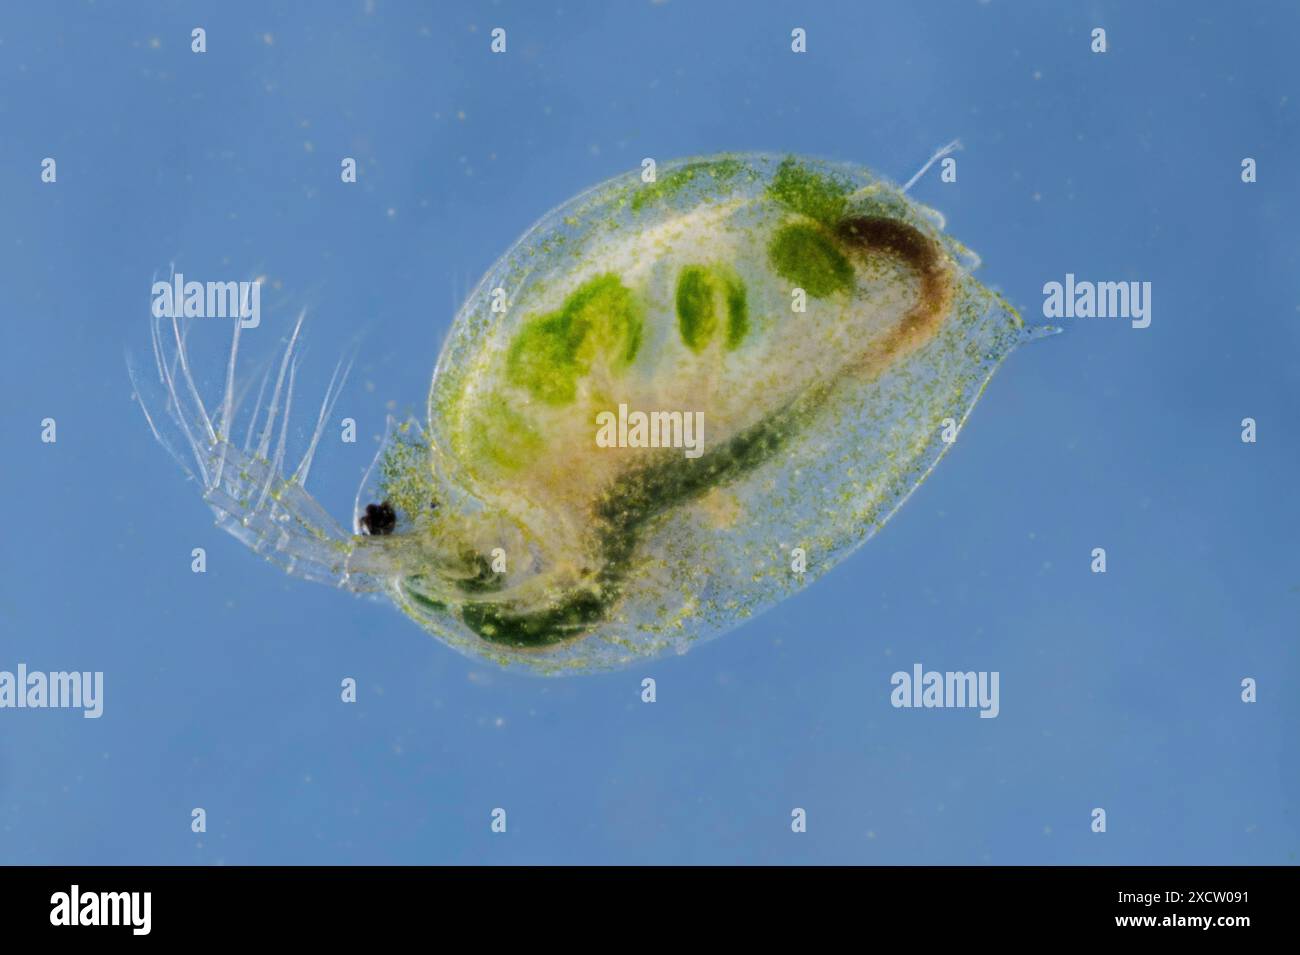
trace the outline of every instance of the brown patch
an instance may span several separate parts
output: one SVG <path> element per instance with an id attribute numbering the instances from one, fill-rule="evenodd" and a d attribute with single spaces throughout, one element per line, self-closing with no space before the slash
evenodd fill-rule
<path id="1" fill-rule="evenodd" d="M 906 222 L 886 217 L 872 216 L 853 216 L 841 220 L 836 227 L 836 235 L 844 245 L 858 253 L 885 255 L 898 261 L 915 273 L 920 283 L 917 301 L 899 323 L 869 355 L 864 357 L 864 364 L 874 366 L 875 370 L 912 351 L 933 337 L 951 306 L 953 294 L 953 274 L 942 249 L 936 242 Z"/>

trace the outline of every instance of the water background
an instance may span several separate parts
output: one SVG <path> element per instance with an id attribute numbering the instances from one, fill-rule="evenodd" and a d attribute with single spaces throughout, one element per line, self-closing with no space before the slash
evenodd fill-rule
<path id="1" fill-rule="evenodd" d="M 0 354 L 0 491 L 0 668 L 104 670 L 106 713 L 0 710 L 0 863 L 1294 863 L 1296 859 L 1300 469 L 1300 243 L 1296 240 L 1300 11 L 1293 4 L 752 2 L 373 3 L 10 2 L 0 16 Z M 310 313 L 301 395 L 319 395 L 337 356 L 355 340 L 360 361 L 337 412 L 359 421 L 358 444 L 327 443 L 314 471 L 313 492 L 343 520 L 386 414 L 421 413 L 431 370 L 457 304 L 497 256 L 553 205 L 642 161 L 732 150 L 788 151 L 859 163 L 904 182 L 939 145 L 960 136 L 957 183 L 941 183 L 935 168 L 914 188 L 985 261 L 980 276 L 1041 322 L 1042 283 L 1065 278 L 1152 281 L 1152 326 L 1086 319 L 1011 356 L 948 456 L 881 535 L 806 592 L 692 654 L 606 675 L 553 681 L 502 673 L 448 651 L 390 607 L 287 578 L 220 532 L 132 403 L 123 351 L 146 357 L 150 281 L 172 264 L 198 278 L 269 277 L 260 341 L 273 343 L 303 307 Z M 1001 672 L 1001 716 L 891 708 L 889 676 L 914 665 Z M 359 183 L 339 182 L 341 157 L 358 159 Z M 791 28 L 807 29 L 808 54 L 790 53 Z M 207 548 L 208 573 L 190 573 L 191 548 Z M 1089 52 L 1092 28 L 1108 30 L 1108 53 Z M 192 27 L 207 28 L 208 53 L 190 52 Z M 1108 573 L 1090 573 L 1092 548 L 1107 548 Z M 1258 680 L 1259 703 L 1240 702 L 1242 678 Z M 359 702 L 340 703 L 342 678 L 357 679 Z M 507 54 L 488 51 L 495 26 L 507 28 Z M 658 680 L 658 703 L 639 701 L 644 676 Z M 1258 160 L 1258 183 L 1240 181 L 1242 157 Z M 57 444 L 39 442 L 44 417 L 57 419 Z M 40 183 L 45 156 L 57 158 L 58 183 Z M 199 332 L 220 357 L 227 328 Z M 489 832 L 495 807 L 508 810 L 508 833 Z M 1258 443 L 1239 440 L 1245 416 L 1258 420 Z M 207 833 L 190 832 L 192 808 L 207 810 Z M 1092 808 L 1107 810 L 1107 833 L 1090 832 Z M 807 810 L 808 832 L 791 833 L 792 808 Z"/>

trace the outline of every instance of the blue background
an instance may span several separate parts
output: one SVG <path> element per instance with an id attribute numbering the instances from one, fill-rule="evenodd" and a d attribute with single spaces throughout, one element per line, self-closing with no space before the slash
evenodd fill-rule
<path id="1" fill-rule="evenodd" d="M 1 479 L 7 512 L 0 540 L 0 668 L 104 670 L 106 712 L 0 710 L 0 862 L 13 863 L 1296 863 L 1297 693 L 1300 244 L 1296 240 L 1300 14 L 1294 4 L 708 3 L 9 3 L 0 17 Z M 690 654 L 610 674 L 554 681 L 500 672 L 452 653 L 390 607 L 287 578 L 223 534 L 144 425 L 125 371 L 124 349 L 146 357 L 150 281 L 171 264 L 197 278 L 270 278 L 258 341 L 268 350 L 301 307 L 310 313 L 301 395 L 319 395 L 337 356 L 358 340 L 360 361 L 336 413 L 360 422 L 359 443 L 326 442 L 312 490 L 342 520 L 388 413 L 421 412 L 432 368 L 457 304 L 485 269 L 539 216 L 582 189 L 654 158 L 760 148 L 855 161 L 904 182 L 940 143 L 962 138 L 956 184 L 930 173 L 914 188 L 985 261 L 980 275 L 1041 322 L 1042 283 L 1065 277 L 1153 282 L 1152 326 L 1086 319 L 1011 356 L 948 457 L 879 537 L 799 597 Z M 1001 716 L 891 708 L 889 675 L 918 661 L 930 668 L 1001 671 Z M 218 380 L 228 328 L 196 329 Z M 339 182 L 341 157 L 358 159 L 359 182 Z M 488 52 L 492 27 L 508 29 L 508 53 Z M 658 679 L 658 703 L 639 702 L 642 677 Z M 1109 53 L 1089 52 L 1094 26 L 1108 29 Z M 189 52 L 192 27 L 207 28 L 208 53 Z M 191 548 L 207 548 L 208 573 L 190 573 Z M 489 832 L 492 808 L 508 809 L 508 833 Z M 1239 682 L 1258 679 L 1259 703 L 1241 703 Z M 359 702 L 340 703 L 340 680 L 357 679 Z M 1096 546 L 1108 549 L 1108 574 L 1088 570 Z M 790 53 L 794 26 L 808 30 L 808 53 Z M 39 182 L 45 156 L 58 159 L 57 184 Z M 807 809 L 808 833 L 791 833 L 791 808 Z M 1258 419 L 1258 443 L 1239 440 L 1244 416 Z M 57 444 L 39 442 L 44 417 L 58 420 Z M 1108 832 L 1090 832 L 1091 808 L 1107 809 Z M 1259 182 L 1240 182 L 1244 156 L 1258 160 Z M 208 811 L 208 832 L 189 831 L 194 806 Z"/>

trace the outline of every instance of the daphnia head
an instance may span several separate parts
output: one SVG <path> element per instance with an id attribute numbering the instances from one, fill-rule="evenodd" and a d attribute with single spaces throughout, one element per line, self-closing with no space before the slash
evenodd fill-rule
<path id="1" fill-rule="evenodd" d="M 356 536 L 355 567 L 387 578 L 389 592 L 400 607 L 429 631 L 466 649 L 481 642 L 517 649 L 543 648 L 564 639 L 569 630 L 542 621 L 558 603 L 595 584 L 594 560 L 584 560 L 582 535 L 566 525 L 559 513 L 539 511 L 501 494 L 491 495 L 456 482 L 460 474 L 413 419 L 401 424 L 389 423 L 388 434 L 357 495 L 354 520 Z M 528 617 L 532 622 L 519 633 L 493 620 L 508 617 Z"/>

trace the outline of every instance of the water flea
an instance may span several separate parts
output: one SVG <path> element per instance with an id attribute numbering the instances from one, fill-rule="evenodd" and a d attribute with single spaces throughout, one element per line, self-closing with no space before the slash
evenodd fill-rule
<path id="1" fill-rule="evenodd" d="M 727 154 L 658 164 L 655 182 L 643 181 L 639 168 L 575 197 L 532 227 L 492 266 L 455 316 L 435 368 L 422 420 L 392 421 L 353 503 L 349 528 L 306 491 L 306 483 L 348 368 L 341 362 L 317 410 L 294 393 L 304 319 L 264 316 L 289 341 L 264 378 L 244 369 L 238 321 L 228 348 L 207 358 L 199 353 L 206 330 L 169 317 L 152 321 L 154 368 L 132 374 L 151 429 L 193 474 L 218 525 L 291 574 L 357 593 L 381 593 L 437 639 L 466 654 L 546 674 L 611 668 L 688 648 L 750 620 L 841 562 L 885 525 L 949 449 L 940 421 L 961 428 L 1000 363 L 1035 334 L 1004 299 L 974 278 L 975 255 L 945 233 L 942 218 L 866 167 L 791 156 Z M 428 333 L 394 314 L 394 333 L 424 341 Z M 791 572 L 789 541 L 817 557 Z M 509 308 L 492 308 L 495 289 L 509 289 Z"/>

